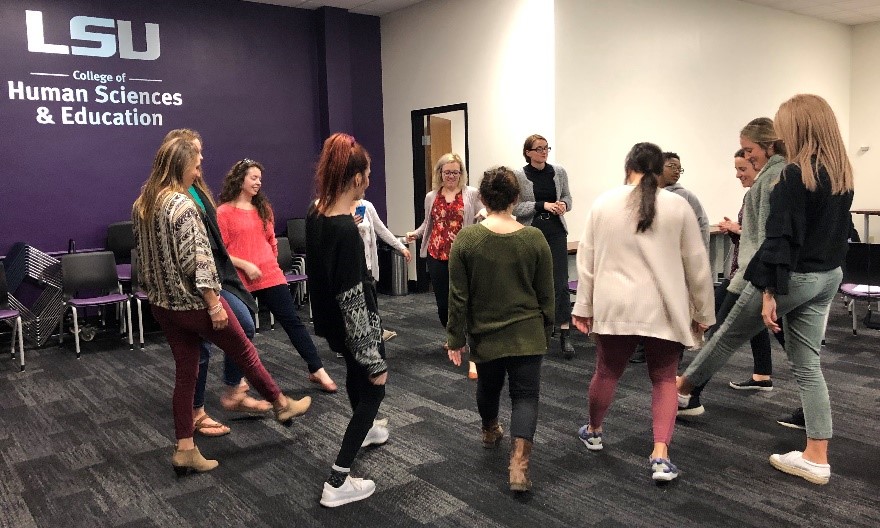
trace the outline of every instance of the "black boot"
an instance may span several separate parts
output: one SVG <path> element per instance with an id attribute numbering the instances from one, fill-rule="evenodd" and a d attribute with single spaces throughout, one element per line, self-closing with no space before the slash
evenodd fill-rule
<path id="1" fill-rule="evenodd" d="M 564 359 L 572 359 L 575 354 L 575 350 L 570 341 L 570 329 L 566 329 L 560 328 L 560 347 L 562 351 Z"/>

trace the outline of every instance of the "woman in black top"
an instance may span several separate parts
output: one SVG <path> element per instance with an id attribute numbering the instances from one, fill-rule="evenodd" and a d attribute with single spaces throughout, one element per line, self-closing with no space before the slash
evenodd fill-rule
<path id="1" fill-rule="evenodd" d="M 368 153 L 349 134 L 335 133 L 325 141 L 316 172 L 317 199 L 306 220 L 306 241 L 308 285 L 311 295 L 315 334 L 326 339 L 332 351 L 343 354 L 347 367 L 346 390 L 354 412 L 345 432 L 342 444 L 329 478 L 325 483 L 320 503 L 330 508 L 369 497 L 376 489 L 372 480 L 349 477 L 350 468 L 360 447 L 387 442 L 388 433 L 384 423 L 374 422 L 385 393 L 387 371 L 381 324 L 372 277 L 366 265 L 363 242 L 350 211 L 351 202 L 362 199 L 369 184 L 370 160 Z"/>
<path id="2" fill-rule="evenodd" d="M 569 190 L 567 174 L 563 166 L 547 164 L 547 157 L 551 148 L 544 137 L 536 133 L 526 138 L 523 147 L 523 155 L 528 164 L 521 170 L 514 171 L 521 187 L 520 202 L 512 209 L 519 222 L 525 225 L 531 225 L 542 231 L 550 247 L 553 261 L 553 272 L 556 303 L 555 308 L 555 321 L 560 329 L 560 345 L 565 359 L 571 359 L 574 355 L 575 351 L 569 339 L 569 329 L 571 317 L 571 303 L 568 287 L 567 225 L 564 216 L 572 207 L 572 198 Z"/>
<path id="3" fill-rule="evenodd" d="M 851 222 L 849 210 L 853 199 L 853 174 L 836 118 L 828 103 L 819 96 L 800 94 L 781 104 L 775 119 L 775 129 L 787 147 L 789 161 L 770 197 L 770 209 L 765 240 L 747 267 L 744 278 L 749 282 L 725 321 L 679 380 L 680 406 L 687 403 L 692 387 L 705 381 L 724 364 L 733 352 L 765 326 L 772 332 L 781 331 L 776 319 L 783 317 L 786 330 L 786 352 L 798 385 L 805 418 L 807 442 L 805 450 L 771 455 L 770 463 L 778 469 L 817 484 L 826 484 L 831 476 L 826 449 L 833 433 L 829 397 L 819 360 L 825 315 L 842 279 L 841 265 L 845 259 Z"/>

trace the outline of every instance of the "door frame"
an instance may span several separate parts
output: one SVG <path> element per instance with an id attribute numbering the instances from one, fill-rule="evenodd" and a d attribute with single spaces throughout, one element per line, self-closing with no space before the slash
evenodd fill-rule
<path id="1" fill-rule="evenodd" d="M 465 146 L 464 157 L 465 169 L 469 169 L 469 132 L 467 103 L 458 103 L 456 104 L 413 110 L 411 112 L 412 145 L 413 162 L 412 171 L 413 183 L 414 227 L 420 225 L 419 218 L 424 218 L 425 213 L 424 206 L 424 197 L 431 190 L 426 187 L 424 174 L 425 162 L 424 146 L 421 142 L 425 132 L 425 116 L 460 111 L 464 111 L 464 141 Z M 411 284 L 411 291 L 427 291 L 427 275 L 421 271 L 425 269 L 425 259 L 420 258 L 417 243 L 416 250 L 416 277 L 415 284 Z"/>

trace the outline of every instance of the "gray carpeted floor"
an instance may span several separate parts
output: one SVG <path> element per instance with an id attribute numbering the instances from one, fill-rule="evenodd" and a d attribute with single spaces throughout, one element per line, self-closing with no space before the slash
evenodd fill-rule
<path id="1" fill-rule="evenodd" d="M 379 299 L 386 326 L 400 334 L 387 345 L 391 368 L 386 399 L 379 414 L 390 419 L 391 436 L 387 445 L 362 451 L 353 472 L 376 480 L 378 488 L 372 499 L 335 509 L 320 508 L 318 499 L 350 412 L 344 392 L 327 396 L 306 380 L 306 368 L 281 331 L 264 328 L 256 341 L 265 365 L 288 394 L 313 396 L 312 409 L 287 429 L 270 419 L 233 416 L 219 408 L 221 353 L 216 352 L 209 380 L 208 412 L 231 426 L 232 434 L 221 438 L 196 438 L 202 452 L 221 461 L 218 470 L 177 479 L 170 466 L 174 429 L 169 405 L 175 367 L 161 333 L 149 333 L 147 349 L 131 351 L 111 334 L 85 344 L 82 360 L 75 360 L 72 343 L 28 351 L 28 368 L 23 374 L 7 356 L 0 359 L 0 527 L 66 526 L 71 527 L 297 526 L 531 526 L 551 527 L 672 526 L 880 526 L 880 426 L 878 420 L 880 357 L 878 332 L 864 328 L 854 337 L 842 301 L 834 303 L 823 356 L 835 420 L 835 437 L 831 444 L 832 481 L 824 487 L 775 471 L 767 462 L 768 454 L 803 448 L 804 432 L 779 427 L 774 420 L 798 405 L 796 388 L 782 350 L 774 342 L 775 390 L 756 394 L 728 389 L 728 380 L 744 380 L 751 370 L 751 354 L 744 349 L 713 379 L 703 397 L 708 413 L 689 422 L 679 421 L 670 455 L 683 472 L 679 479 L 661 487 L 652 482 L 646 459 L 651 449 L 650 386 L 645 365 L 631 365 L 622 379 L 606 425 L 605 450 L 589 453 L 575 435 L 586 416 L 586 390 L 594 364 L 594 351 L 585 336 L 577 336 L 578 357 L 564 362 L 555 344 L 544 364 L 540 415 L 532 466 L 533 493 L 516 497 L 507 490 L 507 449 L 481 449 L 473 382 L 447 361 L 440 345 L 444 342 L 431 293 Z M 329 372 L 341 385 L 345 368 L 320 339 L 317 343 Z M 508 422 L 510 401 L 502 403 L 502 422 Z M 9 346 L 6 333 L 0 347 Z"/>

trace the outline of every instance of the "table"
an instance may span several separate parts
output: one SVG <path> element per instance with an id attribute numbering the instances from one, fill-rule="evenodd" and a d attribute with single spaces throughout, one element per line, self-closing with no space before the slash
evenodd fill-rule
<path id="1" fill-rule="evenodd" d="M 869 219 L 871 215 L 880 216 L 880 209 L 854 209 L 849 212 L 855 214 L 859 214 L 863 215 L 864 219 L 864 229 L 862 242 L 869 243 L 871 242 L 869 235 Z"/>

